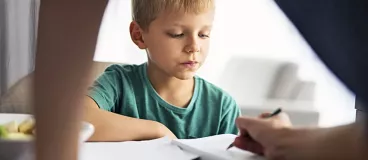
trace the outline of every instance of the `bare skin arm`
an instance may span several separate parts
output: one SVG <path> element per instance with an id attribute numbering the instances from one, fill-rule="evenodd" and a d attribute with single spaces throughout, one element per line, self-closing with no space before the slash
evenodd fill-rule
<path id="1" fill-rule="evenodd" d="M 93 124 L 95 128 L 95 132 L 89 141 L 121 141 L 142 140 L 146 140 L 158 138 L 168 136 L 172 138 L 176 138 L 174 134 L 165 126 L 160 123 L 154 121 L 138 119 L 125 116 L 117 114 L 100 109 L 96 103 L 90 97 L 86 97 L 84 101 L 84 105 L 86 110 L 85 113 L 84 120 Z"/>
<path id="2" fill-rule="evenodd" d="M 37 160 L 77 160 L 78 149 L 77 140 L 83 110 L 80 101 L 86 93 L 87 85 L 91 83 L 89 73 L 91 66 L 100 25 L 107 1 L 105 0 L 91 0 L 87 1 L 79 0 L 42 0 L 39 16 L 38 40 L 36 58 L 35 81 L 35 94 L 34 105 L 37 131 L 36 146 L 36 156 Z"/>

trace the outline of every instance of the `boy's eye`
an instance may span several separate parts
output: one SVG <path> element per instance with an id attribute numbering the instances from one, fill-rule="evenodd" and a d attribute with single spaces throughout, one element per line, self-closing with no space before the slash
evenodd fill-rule
<path id="1" fill-rule="evenodd" d="M 184 36 L 184 34 L 182 33 L 180 34 L 169 34 L 170 37 L 175 38 L 180 38 Z"/>
<path id="2" fill-rule="evenodd" d="M 204 38 L 209 38 L 209 35 L 203 34 L 199 34 L 199 37 Z"/>

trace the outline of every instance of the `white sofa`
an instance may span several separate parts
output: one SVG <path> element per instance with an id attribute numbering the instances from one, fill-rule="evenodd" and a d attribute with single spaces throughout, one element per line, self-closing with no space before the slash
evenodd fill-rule
<path id="1" fill-rule="evenodd" d="M 256 116 L 263 112 L 269 112 L 281 106 L 289 115 L 294 125 L 318 125 L 319 115 L 318 111 L 314 107 L 315 86 L 314 82 L 303 81 L 298 78 L 298 65 L 290 62 L 267 59 L 263 59 L 240 57 L 233 57 L 228 62 L 221 77 L 218 85 L 234 97 L 241 109 L 243 115 Z"/>

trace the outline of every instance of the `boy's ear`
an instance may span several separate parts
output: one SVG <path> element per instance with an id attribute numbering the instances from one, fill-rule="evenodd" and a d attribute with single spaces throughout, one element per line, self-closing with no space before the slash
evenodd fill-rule
<path id="1" fill-rule="evenodd" d="M 136 21 L 132 21 L 130 24 L 130 35 L 133 42 L 141 49 L 146 49 L 147 47 L 144 42 L 142 34 L 143 31 L 142 30 L 138 23 Z"/>

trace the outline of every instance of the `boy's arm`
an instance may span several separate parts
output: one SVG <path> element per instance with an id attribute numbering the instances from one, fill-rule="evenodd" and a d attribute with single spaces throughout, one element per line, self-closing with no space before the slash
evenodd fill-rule
<path id="1" fill-rule="evenodd" d="M 89 140 L 90 141 L 123 141 L 142 140 L 146 140 L 158 138 L 166 136 L 176 139 L 175 135 L 165 126 L 160 123 L 153 121 L 134 118 L 129 117 L 117 114 L 107 111 L 100 109 L 94 100 L 90 97 L 86 97 L 84 101 L 85 113 L 84 120 L 93 124 L 95 128 L 95 132 Z"/>
<path id="2" fill-rule="evenodd" d="M 119 106 L 117 102 L 121 101 L 122 98 L 128 94 L 123 88 L 130 86 L 127 81 L 120 65 L 113 65 L 105 69 L 104 73 L 97 78 L 89 89 L 88 97 L 84 98 L 85 118 L 84 120 L 92 123 L 95 127 L 95 133 L 90 139 L 90 141 L 120 141 L 143 140 L 159 138 L 164 136 L 175 137 L 172 132 L 163 125 L 158 122 L 133 118 L 114 113 L 117 108 L 128 106 Z"/>

